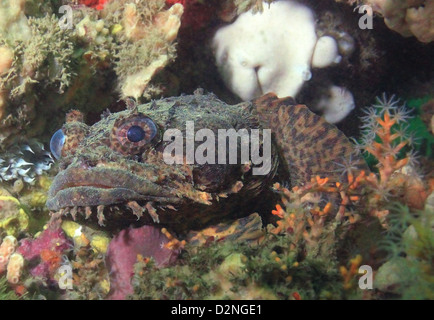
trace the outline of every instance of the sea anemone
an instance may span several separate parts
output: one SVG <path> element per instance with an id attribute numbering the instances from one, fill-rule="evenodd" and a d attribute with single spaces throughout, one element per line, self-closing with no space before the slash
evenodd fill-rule
<path id="1" fill-rule="evenodd" d="M 20 179 L 29 184 L 33 184 L 37 176 L 40 175 L 49 170 L 54 162 L 50 153 L 44 149 L 44 145 L 35 140 L 31 140 L 26 143 L 18 144 L 13 146 L 0 155 L 0 181 L 14 181 Z"/>

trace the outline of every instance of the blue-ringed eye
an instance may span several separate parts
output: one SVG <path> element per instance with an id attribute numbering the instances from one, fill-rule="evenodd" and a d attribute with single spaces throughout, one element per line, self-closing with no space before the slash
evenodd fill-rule
<path id="1" fill-rule="evenodd" d="M 53 155 L 56 159 L 60 159 L 61 157 L 62 149 L 65 143 L 66 138 L 62 130 L 63 129 L 58 129 L 53 135 L 50 141 L 50 150 Z"/>
<path id="2" fill-rule="evenodd" d="M 125 118 L 119 118 L 114 124 L 111 137 L 111 144 L 113 149 L 125 154 L 136 154 L 143 152 L 143 148 L 151 142 L 156 136 L 158 132 L 156 124 L 148 117 L 142 114 L 138 114 Z"/>
<path id="3" fill-rule="evenodd" d="M 144 130 L 139 126 L 134 125 L 129 128 L 127 132 L 127 138 L 132 142 L 138 142 L 142 140 L 146 137 L 146 134 Z"/>

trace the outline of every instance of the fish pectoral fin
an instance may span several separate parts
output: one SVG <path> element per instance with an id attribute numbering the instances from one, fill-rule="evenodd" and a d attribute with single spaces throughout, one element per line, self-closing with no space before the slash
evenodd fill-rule
<path id="1" fill-rule="evenodd" d="M 268 128 L 272 130 L 273 139 L 279 152 L 279 158 L 290 174 L 292 186 L 303 185 L 317 176 L 323 178 L 327 177 L 331 181 L 342 181 L 343 166 L 350 160 L 354 171 L 369 171 L 366 162 L 346 136 L 333 125 L 329 123 L 322 117 L 310 111 L 307 106 L 295 104 L 295 100 L 290 97 L 280 99 L 272 92 L 253 101 L 253 106 L 264 129 Z"/>
<path id="2" fill-rule="evenodd" d="M 255 243 L 261 240 L 265 233 L 262 220 L 258 213 L 253 213 L 248 216 L 229 222 L 223 222 L 213 226 L 208 227 L 202 230 L 196 231 L 190 231 L 187 236 L 188 243 L 192 245 L 203 245 L 210 241 L 227 241 L 239 243 L 250 242 Z"/>

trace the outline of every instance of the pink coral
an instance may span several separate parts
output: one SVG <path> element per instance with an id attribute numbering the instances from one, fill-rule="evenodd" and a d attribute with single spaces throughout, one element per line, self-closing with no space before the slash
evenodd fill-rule
<path id="1" fill-rule="evenodd" d="M 131 282 L 132 277 L 134 273 L 134 265 L 137 261 L 137 256 L 150 257 L 154 258 L 157 266 L 162 267 L 168 266 L 176 260 L 178 254 L 178 250 L 171 250 L 165 247 L 169 240 L 158 228 L 151 226 L 145 226 L 135 229 L 130 228 L 122 231 L 112 239 L 109 245 L 106 258 L 106 262 L 110 273 L 110 286 L 111 290 L 109 295 L 109 299 L 119 300 L 124 299 L 129 295 L 133 293 L 133 288 Z"/>
<path id="2" fill-rule="evenodd" d="M 41 277 L 52 280 L 55 272 L 60 265 L 60 256 L 72 247 L 72 243 L 68 240 L 62 230 L 58 227 L 53 228 L 49 227 L 40 234 L 40 236 L 34 239 L 25 239 L 21 241 L 17 252 L 21 254 L 26 260 L 38 260 L 39 262 L 35 267 L 30 270 L 30 275 L 37 277 Z"/>

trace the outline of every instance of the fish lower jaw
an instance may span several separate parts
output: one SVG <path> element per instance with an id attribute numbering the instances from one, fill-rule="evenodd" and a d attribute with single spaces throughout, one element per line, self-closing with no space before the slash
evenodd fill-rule
<path id="1" fill-rule="evenodd" d="M 166 207 L 172 210 L 176 210 L 173 204 L 179 203 L 180 199 L 176 197 L 161 197 L 142 195 L 130 189 L 118 188 L 100 188 L 85 186 L 64 189 L 59 191 L 47 201 L 47 208 L 53 212 L 55 216 L 64 217 L 70 215 L 75 222 L 78 217 L 87 220 L 93 216 L 96 210 L 96 218 L 100 226 L 105 226 L 106 216 L 108 214 L 112 220 L 120 219 L 125 220 L 132 219 L 133 214 L 138 222 L 144 215 L 146 211 L 154 223 L 159 223 L 159 217 L 154 206 L 162 207 Z"/>

